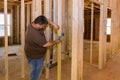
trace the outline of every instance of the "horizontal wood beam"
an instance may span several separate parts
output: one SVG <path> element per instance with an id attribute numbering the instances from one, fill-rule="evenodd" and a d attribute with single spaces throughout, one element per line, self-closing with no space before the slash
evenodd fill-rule
<path id="1" fill-rule="evenodd" d="M 8 0 L 7 5 L 18 5 L 20 3 L 13 2 L 9 2 Z M 1 2 L 0 0 L 0 4 L 3 4 L 5 2 Z"/>
<path id="2" fill-rule="evenodd" d="M 104 4 L 100 1 L 96 0 L 89 0 L 92 2 L 98 4 Z"/>
<path id="3" fill-rule="evenodd" d="M 24 3 L 26 4 L 32 4 L 32 1 L 28 1 L 26 2 Z"/>
<path id="4" fill-rule="evenodd" d="M 7 8 L 10 9 L 12 8 L 12 5 L 8 5 Z M 0 4 L 0 8 L 4 8 L 4 5 L 2 4 Z"/>
<path id="5" fill-rule="evenodd" d="M 7 1 L 9 2 L 7 4 L 9 9 L 12 8 L 13 5 L 21 5 L 21 2 L 20 1 L 18 2 Z M 0 1 L 0 8 L 4 8 L 4 2 Z M 25 1 L 24 5 L 25 4 L 32 4 L 32 1 Z"/>

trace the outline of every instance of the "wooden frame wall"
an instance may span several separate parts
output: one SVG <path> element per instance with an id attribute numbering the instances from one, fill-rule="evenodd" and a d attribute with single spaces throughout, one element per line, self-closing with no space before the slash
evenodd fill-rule
<path id="1" fill-rule="evenodd" d="M 72 70 L 71 76 L 71 80 L 82 80 L 83 78 L 83 39 L 84 21 L 84 4 L 84 0 L 74 0 L 72 6 L 73 9 L 72 20 L 73 23 L 71 24 L 73 25 L 72 30 L 72 65 L 71 72 Z M 104 67 L 106 60 L 106 36 L 105 31 L 106 33 L 106 28 L 107 10 L 107 5 L 105 4 L 108 4 L 107 0 L 103 1 L 103 2 L 101 1 L 100 3 L 95 1 L 95 3 L 101 4 L 100 5 L 100 35 L 99 40 L 100 38 L 99 45 L 99 66 L 98 64 L 99 69 L 102 69 Z M 24 67 L 24 53 L 25 35 L 25 28 L 24 23 L 25 25 L 24 17 L 25 19 L 24 10 L 24 0 L 21 0 L 21 41 L 22 45 L 21 49 L 22 57 L 22 64 L 21 71 L 22 71 L 21 75 L 23 79 L 25 76 Z M 5 72 L 6 70 L 5 80 L 8 80 L 8 42 L 7 25 L 7 0 L 4 0 L 4 4 L 5 24 Z M 116 24 L 114 28 L 112 26 L 113 31 L 112 33 L 112 37 L 111 39 L 113 40 L 112 42 L 113 48 L 113 52 L 114 54 L 116 50 L 117 52 L 118 47 L 117 42 L 118 44 L 118 40 L 116 39 L 115 38 L 118 38 L 118 35 L 117 34 L 119 33 L 117 29 L 120 26 L 116 23 L 115 22 L 115 18 L 113 18 L 114 22 L 114 24 Z M 61 80 L 61 44 L 58 44 L 57 47 L 57 54 L 58 70 L 57 69 L 58 75 L 57 80 Z M 55 20 L 55 16 L 58 15 L 58 26 L 59 24 L 61 28 L 62 26 L 62 7 L 61 9 L 62 4 L 62 0 L 58 0 L 58 5 L 56 10 L 58 10 L 58 13 L 55 13 L 54 18 Z M 41 14 L 41 11 L 36 11 L 34 1 L 33 3 L 33 10 L 35 10 L 36 14 L 34 15 L 33 13 L 33 19 L 37 16 Z M 50 17 L 49 12 L 50 12 L 48 7 L 47 5 L 46 12 L 46 16 Z M 60 28 L 59 32 L 58 30 L 58 35 L 60 35 L 62 29 Z M 116 12 L 113 12 L 112 15 L 116 14 Z M 40 5 L 41 7 L 40 3 L 38 7 L 38 4 L 37 5 L 37 9 Z M 92 27 L 94 25 L 92 24 L 91 24 Z M 49 76 L 46 78 L 48 79 Z M 116 6 L 113 7 L 116 8 Z M 48 73 L 46 74 L 50 75 Z M 45 3 L 48 4 L 50 3 Z M 93 5 L 92 8 L 93 10 Z M 115 16 L 116 17 L 119 15 Z M 92 38 L 91 40 L 92 43 Z M 115 2 L 114 4 L 116 4 Z M 93 15 L 93 11 L 92 14 Z M 91 17 L 93 18 L 93 16 Z M 93 23 L 93 21 L 91 22 Z M 90 36 L 92 37 L 92 35 Z M 116 34 L 117 36 L 115 36 Z M 114 41 L 113 39 L 115 39 Z M 19 11 L 18 12 L 19 14 Z M 117 19 L 118 21 L 118 18 Z M 92 64 L 92 61 L 91 62 Z"/>
<path id="2" fill-rule="evenodd" d="M 98 1 L 94 0 L 90 0 L 93 2 L 91 3 L 96 3 L 100 5 L 100 27 L 99 31 L 100 29 L 99 38 L 99 53 L 98 64 L 98 68 L 101 69 L 105 66 L 106 60 L 106 35 L 107 37 L 106 32 L 107 18 L 107 10 L 108 6 L 107 3 L 108 5 L 108 0 L 104 0 L 106 1 L 102 0 Z M 92 62 L 91 59 L 92 59 L 92 55 L 90 57 L 90 64 Z M 93 14 L 94 13 L 90 14 L 93 15 Z M 92 22 L 91 25 L 92 27 Z M 92 54 L 92 52 L 90 53 Z"/>

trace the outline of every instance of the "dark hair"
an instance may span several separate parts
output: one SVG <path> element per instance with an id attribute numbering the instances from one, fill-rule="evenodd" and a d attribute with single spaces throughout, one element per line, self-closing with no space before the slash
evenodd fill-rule
<path id="1" fill-rule="evenodd" d="M 35 24 L 41 24 L 39 25 L 48 24 L 47 18 L 45 16 L 41 15 L 37 17 L 34 21 Z"/>

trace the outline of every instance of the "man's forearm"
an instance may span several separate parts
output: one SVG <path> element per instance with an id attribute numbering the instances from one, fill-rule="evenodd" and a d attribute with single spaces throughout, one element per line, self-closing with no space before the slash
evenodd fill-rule
<path id="1" fill-rule="evenodd" d="M 53 26 L 55 29 L 59 29 L 59 25 L 58 25 L 51 21 L 49 21 L 49 24 Z"/>

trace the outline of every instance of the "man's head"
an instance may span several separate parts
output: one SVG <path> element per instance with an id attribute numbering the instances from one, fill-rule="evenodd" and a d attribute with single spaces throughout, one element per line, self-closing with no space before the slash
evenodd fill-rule
<path id="1" fill-rule="evenodd" d="M 48 24 L 48 21 L 46 17 L 42 15 L 38 16 L 34 21 L 34 22 L 38 27 L 43 28 L 44 25 Z"/>

